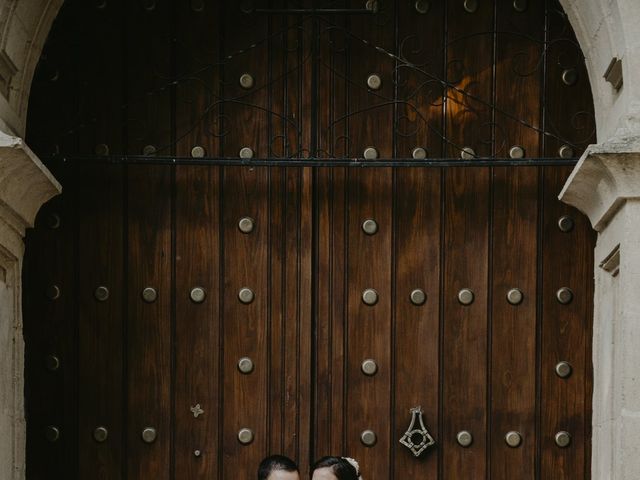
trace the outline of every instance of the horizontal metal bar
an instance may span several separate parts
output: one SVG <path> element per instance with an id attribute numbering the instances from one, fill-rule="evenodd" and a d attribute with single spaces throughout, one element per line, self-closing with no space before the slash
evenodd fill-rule
<path id="1" fill-rule="evenodd" d="M 310 9 L 256 9 L 251 11 L 255 13 L 268 14 L 283 14 L 306 15 L 336 15 L 340 14 L 344 15 L 371 14 L 377 13 L 373 10 L 365 9 L 316 9 L 312 8 Z"/>
<path id="2" fill-rule="evenodd" d="M 294 159 L 271 158 L 259 159 L 223 158 L 208 157 L 204 158 L 153 156 L 74 156 L 52 157 L 52 161 L 58 163 L 96 163 L 119 164 L 180 165 L 203 165 L 265 167 L 346 167 L 355 168 L 410 167 L 429 167 L 433 168 L 456 167 L 525 167 L 548 166 L 574 166 L 579 159 L 549 158 L 530 158 L 526 159 L 494 158 L 459 159 L 453 158 L 416 160 L 412 158 L 406 159 L 384 159 L 374 160 L 352 159 L 332 159 L 316 158 Z"/>

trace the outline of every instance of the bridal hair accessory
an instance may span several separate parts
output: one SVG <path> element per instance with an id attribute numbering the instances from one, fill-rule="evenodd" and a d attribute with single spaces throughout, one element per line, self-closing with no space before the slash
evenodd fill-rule
<path id="1" fill-rule="evenodd" d="M 341 457 L 348 462 L 353 466 L 356 471 L 356 474 L 360 480 L 362 478 L 360 474 L 360 468 L 358 463 L 355 459 L 348 457 Z"/>

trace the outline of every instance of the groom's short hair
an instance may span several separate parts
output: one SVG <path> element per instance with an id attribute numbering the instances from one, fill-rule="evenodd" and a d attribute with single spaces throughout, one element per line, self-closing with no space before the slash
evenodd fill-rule
<path id="1" fill-rule="evenodd" d="M 258 469 L 258 480 L 266 480 L 273 471 L 278 471 L 297 472 L 298 468 L 295 462 L 286 456 L 280 455 L 272 455 L 262 460 Z"/>

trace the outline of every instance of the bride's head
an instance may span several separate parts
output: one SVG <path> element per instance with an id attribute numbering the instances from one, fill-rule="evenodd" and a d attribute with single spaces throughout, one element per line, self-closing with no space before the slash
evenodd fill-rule
<path id="1" fill-rule="evenodd" d="M 328 456 L 322 458 L 315 463 L 312 469 L 312 480 L 362 480 L 358 463 L 353 459 L 345 457 L 334 457 Z"/>

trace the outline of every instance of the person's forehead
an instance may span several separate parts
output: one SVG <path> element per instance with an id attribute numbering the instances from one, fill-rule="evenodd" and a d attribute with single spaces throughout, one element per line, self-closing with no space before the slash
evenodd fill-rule
<path id="1" fill-rule="evenodd" d="M 281 470 L 277 470 L 272 472 L 268 477 L 267 480 L 300 480 L 298 472 L 289 472 Z"/>
<path id="2" fill-rule="evenodd" d="M 323 467 L 325 468 L 320 468 L 314 471 L 313 475 L 312 480 L 336 480 L 336 476 L 333 473 L 331 468 L 329 467 Z"/>

